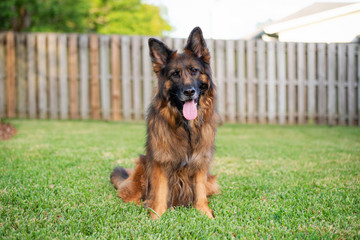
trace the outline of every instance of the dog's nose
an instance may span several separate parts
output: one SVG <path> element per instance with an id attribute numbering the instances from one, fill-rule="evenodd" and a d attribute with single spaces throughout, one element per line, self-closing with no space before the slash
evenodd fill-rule
<path id="1" fill-rule="evenodd" d="M 185 87 L 183 91 L 184 95 L 188 97 L 192 97 L 195 93 L 196 91 L 194 87 L 190 86 L 189 87 Z"/>

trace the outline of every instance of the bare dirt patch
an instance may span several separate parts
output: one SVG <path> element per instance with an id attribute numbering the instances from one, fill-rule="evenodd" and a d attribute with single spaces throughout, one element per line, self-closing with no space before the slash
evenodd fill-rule
<path id="1" fill-rule="evenodd" d="M 6 123 L 0 122 L 0 141 L 4 140 L 8 140 L 13 137 L 16 133 L 16 130 L 14 126 L 8 123 Z"/>

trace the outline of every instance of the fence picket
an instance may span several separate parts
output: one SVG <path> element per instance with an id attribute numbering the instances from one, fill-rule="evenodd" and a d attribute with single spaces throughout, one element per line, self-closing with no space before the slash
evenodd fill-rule
<path id="1" fill-rule="evenodd" d="M 36 73 L 35 66 L 35 35 L 31 34 L 27 34 L 27 67 L 28 73 L 27 71 L 28 81 L 28 106 L 29 118 L 36 118 L 37 114 L 36 105 L 36 78 L 35 71 Z"/>
<path id="2" fill-rule="evenodd" d="M 296 60 L 295 43 L 288 43 L 287 48 L 287 55 L 288 75 L 288 123 L 291 125 L 295 124 L 295 120 L 296 102 L 296 93 L 295 89 L 296 73 Z"/>
<path id="3" fill-rule="evenodd" d="M 229 40 L 227 41 L 226 42 L 226 63 L 227 61 L 226 68 L 226 108 L 227 120 L 230 122 L 235 122 L 235 110 L 236 106 L 235 99 L 236 101 L 235 94 L 235 60 L 234 45 L 234 41 Z"/>
<path id="4" fill-rule="evenodd" d="M 7 73 L 6 77 L 7 107 L 7 116 L 11 118 L 16 116 L 16 78 L 15 80 L 16 75 L 15 70 L 16 72 L 15 65 L 15 39 L 14 32 L 10 31 L 9 31 L 6 36 L 6 73 Z"/>
<path id="5" fill-rule="evenodd" d="M 174 47 L 173 43 L 173 39 L 171 38 L 165 37 L 167 38 L 163 38 L 164 43 L 171 49 L 175 48 Z"/>
<path id="6" fill-rule="evenodd" d="M 95 120 L 101 119 L 100 118 L 100 101 L 99 90 L 100 92 L 99 85 L 99 53 L 98 48 L 99 50 L 98 36 L 95 34 L 91 34 L 90 37 L 90 72 L 91 80 L 90 95 L 91 101 L 90 99 L 91 107 L 91 118 Z"/>
<path id="7" fill-rule="evenodd" d="M 111 38 L 111 61 L 112 81 L 111 94 L 112 116 L 112 120 L 117 121 L 121 120 L 121 102 L 120 104 L 121 95 L 120 74 L 121 74 L 120 69 L 121 65 L 120 64 L 120 40 L 119 36 L 115 35 L 114 34 Z"/>
<path id="8" fill-rule="evenodd" d="M 47 56 L 48 54 L 49 74 L 48 72 L 49 80 L 49 102 L 50 118 L 53 119 L 57 119 L 58 117 L 58 93 L 57 72 L 57 60 L 56 62 L 57 56 L 57 36 L 54 34 L 48 34 L 47 37 L 48 45 L 48 49 Z"/>
<path id="9" fill-rule="evenodd" d="M 102 119 L 106 120 L 110 120 L 110 92 L 109 61 L 109 43 L 110 37 L 106 35 L 102 35 L 104 36 L 100 36 L 100 82 L 101 88 L 100 86 L 101 95 L 100 93 L 101 101 Z"/>
<path id="10" fill-rule="evenodd" d="M 297 115 L 299 124 L 304 124 L 305 122 L 305 103 L 306 99 L 305 92 L 305 88 L 306 68 L 306 63 L 305 52 L 306 48 L 305 43 L 298 43 L 297 46 L 297 72 L 298 92 L 298 111 Z"/>
<path id="11" fill-rule="evenodd" d="M 88 35 L 82 35 L 79 37 L 79 41 L 80 69 L 80 109 L 81 119 L 88 119 L 89 115 L 89 72 L 88 43 Z"/>
<path id="12" fill-rule="evenodd" d="M 255 103 L 255 74 L 255 70 L 256 66 L 255 61 L 255 41 L 247 41 L 246 49 L 247 59 L 247 80 L 246 78 L 247 86 L 247 119 L 248 123 L 252 124 L 256 122 L 255 115 L 255 110 L 256 112 Z"/>
<path id="13" fill-rule="evenodd" d="M 148 40 L 144 38 L 142 41 L 142 61 L 143 81 L 143 104 L 144 106 L 143 115 L 146 116 L 146 112 L 148 107 L 150 104 L 152 96 L 153 89 L 152 84 L 152 80 L 151 61 L 149 55 L 149 51 Z"/>
<path id="14" fill-rule="evenodd" d="M 5 57 L 5 42 L 6 36 L 4 33 L 0 33 L 0 118 L 1 118 L 6 116 L 6 112 L 5 107 L 6 102 L 5 95 L 6 97 L 5 82 L 6 77 L 5 66 L 6 62 Z"/>
<path id="15" fill-rule="evenodd" d="M 222 118 L 223 119 L 225 119 L 225 97 L 226 99 L 224 83 L 225 79 L 225 63 L 224 48 L 225 42 L 222 40 L 217 40 L 215 43 L 216 59 L 215 57 L 216 64 L 215 62 L 216 72 L 216 76 L 215 80 L 217 87 L 217 106 L 218 112 Z"/>
<path id="16" fill-rule="evenodd" d="M 326 64 L 326 45 L 323 43 L 319 43 L 318 45 L 317 43 L 318 53 L 317 59 L 318 63 L 318 108 L 318 118 L 319 124 L 326 124 L 326 111 L 327 107 L 326 100 L 326 85 L 325 87 L 326 79 L 326 71 L 327 73 Z"/>
<path id="17" fill-rule="evenodd" d="M 18 115 L 21 119 L 22 118 L 26 117 L 26 71 L 25 38 L 25 34 L 17 34 L 16 37 L 16 63 L 17 93 L 17 99 L 16 101 L 17 105 Z"/>
<path id="18" fill-rule="evenodd" d="M 134 117 L 135 120 L 140 120 L 142 111 L 141 104 L 142 100 L 141 93 L 142 91 L 141 86 L 140 71 L 141 64 L 140 59 L 140 38 L 136 36 L 135 36 L 131 38 L 132 46 L 131 48 L 132 70 L 133 94 Z"/>
<path id="19" fill-rule="evenodd" d="M 275 42 L 268 42 L 267 45 L 267 66 L 268 86 L 267 90 L 268 108 L 268 121 L 271 125 L 276 123 L 276 88 L 275 84 L 276 74 L 276 69 L 275 48 Z"/>
<path id="20" fill-rule="evenodd" d="M 46 49 L 46 35 L 42 34 L 38 34 L 36 44 L 37 42 L 37 60 L 38 82 L 38 102 L 39 118 L 43 119 L 47 118 L 47 110 L 48 112 L 47 105 L 47 78 Z"/>
<path id="21" fill-rule="evenodd" d="M 237 84 L 238 82 L 237 89 L 237 94 L 238 92 L 237 98 L 238 103 L 237 107 L 238 115 L 238 119 L 240 123 L 245 123 L 246 121 L 246 107 L 245 76 L 245 41 L 241 40 L 240 39 L 237 43 L 236 47 L 237 53 L 237 70 L 238 68 L 237 75 Z"/>
<path id="22" fill-rule="evenodd" d="M 336 120 L 336 93 L 335 84 L 336 64 L 336 58 L 335 60 L 336 54 L 336 44 L 333 44 L 333 43 L 328 45 L 328 74 L 328 124 L 330 125 L 334 125 Z"/>
<path id="23" fill-rule="evenodd" d="M 277 45 L 277 63 L 278 69 L 277 67 L 278 75 L 278 82 L 279 80 L 278 89 L 278 108 L 279 124 L 283 125 L 284 124 L 286 123 L 286 49 L 285 51 L 286 46 L 284 42 L 279 42 Z"/>
<path id="24" fill-rule="evenodd" d="M 58 45 L 59 69 L 61 69 L 61 71 L 59 71 L 59 86 L 60 114 L 60 118 L 63 119 L 68 119 L 68 111 L 69 113 L 68 104 L 68 70 L 67 65 L 68 67 L 67 40 L 67 35 L 63 34 L 59 34 L 61 35 L 58 35 Z"/>
<path id="25" fill-rule="evenodd" d="M 356 51 L 355 53 L 356 47 L 355 49 L 356 45 L 352 44 L 348 45 L 347 46 L 348 53 L 347 56 L 347 63 L 348 63 L 347 67 L 348 85 L 347 90 L 348 88 L 348 95 L 347 93 L 348 99 L 348 124 L 350 125 L 354 125 L 355 121 L 355 109 L 356 111 L 355 102 L 355 88 L 356 90 L 355 83 L 355 78 L 356 74 L 355 61 Z"/>
<path id="26" fill-rule="evenodd" d="M 342 43 L 338 45 L 338 95 L 338 101 L 339 117 L 339 121 L 340 125 L 345 125 L 346 117 L 346 109 L 345 88 L 346 68 L 346 45 Z"/>
<path id="27" fill-rule="evenodd" d="M 308 104 L 308 119 L 313 123 L 315 119 L 315 113 L 316 95 L 315 91 L 316 71 L 315 72 L 316 63 L 315 59 L 316 55 L 316 47 L 315 43 L 309 43 L 307 46 L 307 58 L 308 78 L 308 96 L 307 100 Z"/>
<path id="28" fill-rule="evenodd" d="M 256 41 L 257 49 L 257 65 L 256 63 L 257 71 L 258 89 L 257 93 L 258 105 L 258 118 L 260 123 L 262 124 L 266 123 L 266 96 L 265 75 L 266 68 L 265 55 L 265 42 L 261 40 Z"/>
<path id="29" fill-rule="evenodd" d="M 69 36 L 69 62 L 68 60 L 69 66 L 69 87 L 70 93 L 69 91 L 70 99 L 70 118 L 73 119 L 77 119 L 79 118 L 78 109 L 78 94 L 79 96 L 78 84 L 78 39 L 77 35 L 73 34 Z"/>
<path id="30" fill-rule="evenodd" d="M 178 53 L 182 52 L 182 51 L 184 47 L 184 43 L 183 39 L 177 38 L 175 39 L 174 40 L 174 49 L 178 51 Z"/>
<path id="31" fill-rule="evenodd" d="M 358 55 L 357 60 L 358 65 L 357 68 L 357 76 L 358 78 L 357 85 L 358 95 L 357 93 L 358 99 L 358 105 L 357 103 L 358 109 L 357 108 L 358 116 L 358 124 L 360 127 L 360 48 L 358 45 L 357 57 Z"/>
<path id="32" fill-rule="evenodd" d="M 130 66 L 130 39 L 128 36 L 125 36 L 121 37 L 121 53 L 122 85 L 122 98 L 123 107 L 122 105 L 123 112 L 123 116 L 125 120 L 130 120 L 131 118 L 131 84 L 130 71 L 131 73 Z"/>
<path id="33" fill-rule="evenodd" d="M 206 39 L 207 46 L 210 53 L 211 60 L 210 61 L 210 65 L 213 72 L 212 71 L 212 76 L 214 83 L 215 81 L 214 82 L 215 73 L 214 75 L 215 67 L 215 55 L 214 40 L 212 39 L 208 39 L 207 41 Z M 185 43 L 184 44 L 185 46 Z"/>

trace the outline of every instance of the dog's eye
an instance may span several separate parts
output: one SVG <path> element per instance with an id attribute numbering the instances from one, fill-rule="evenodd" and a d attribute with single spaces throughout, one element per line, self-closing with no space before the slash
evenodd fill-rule
<path id="1" fill-rule="evenodd" d="M 204 83 L 203 82 L 200 86 L 200 90 L 203 91 L 207 90 L 208 88 L 208 84 Z"/>
<path id="2" fill-rule="evenodd" d="M 199 70 L 197 68 L 191 67 L 190 66 L 190 71 L 192 75 L 195 75 Z"/>
<path id="3" fill-rule="evenodd" d="M 179 71 L 176 71 L 172 73 L 171 76 L 172 77 L 179 77 L 180 73 Z"/>

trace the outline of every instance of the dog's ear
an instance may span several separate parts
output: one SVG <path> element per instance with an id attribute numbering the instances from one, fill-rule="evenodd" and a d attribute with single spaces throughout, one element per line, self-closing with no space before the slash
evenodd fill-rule
<path id="1" fill-rule="evenodd" d="M 194 54 L 196 55 L 196 57 L 200 58 L 205 62 L 209 64 L 210 62 L 210 56 L 209 51 L 206 45 L 206 43 L 203 37 L 202 31 L 201 31 L 200 27 L 197 27 L 193 29 L 188 38 L 187 43 L 185 47 L 185 50 L 189 51 Z"/>
<path id="2" fill-rule="evenodd" d="M 152 62 L 153 68 L 155 73 L 159 73 L 165 66 L 167 62 L 170 57 L 174 52 L 167 47 L 164 43 L 156 39 L 152 38 L 150 38 L 148 42 L 149 43 L 150 55 Z"/>

